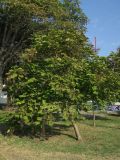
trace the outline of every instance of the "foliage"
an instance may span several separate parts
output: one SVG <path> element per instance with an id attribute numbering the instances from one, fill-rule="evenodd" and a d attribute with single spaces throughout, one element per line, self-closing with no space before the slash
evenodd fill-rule
<path id="1" fill-rule="evenodd" d="M 81 50 L 85 52 L 85 46 L 83 49 L 82 47 L 85 42 L 82 37 L 78 37 L 77 32 L 68 32 L 61 30 L 57 31 L 52 29 L 47 35 L 36 34 L 35 36 L 33 45 L 35 49 L 32 48 L 23 53 L 21 59 L 21 65 L 10 70 L 8 77 L 9 86 L 9 94 L 14 97 L 14 102 L 15 106 L 18 106 L 18 111 L 15 116 L 15 120 L 16 119 L 22 123 L 22 125 L 42 126 L 42 123 L 44 119 L 47 124 L 52 124 L 50 123 L 54 120 L 50 118 L 53 117 L 55 113 L 59 113 L 65 119 L 73 119 L 77 118 L 77 112 L 78 106 L 84 99 L 84 94 L 80 91 L 79 82 L 80 74 L 79 72 L 83 69 L 85 61 L 83 56 L 85 53 L 79 54 Z M 80 44 L 80 49 L 75 46 L 72 51 L 70 46 L 74 46 L 74 44 Z M 75 56 L 74 51 L 76 51 L 76 55 Z M 10 85 L 14 83 L 14 86 Z"/>
<path id="2" fill-rule="evenodd" d="M 118 48 L 119 49 L 115 52 L 112 52 L 107 58 L 107 63 L 108 67 L 111 71 L 112 74 L 113 72 L 112 81 L 114 80 L 114 82 L 113 86 L 110 87 L 113 88 L 114 92 L 114 95 L 117 95 L 114 97 L 116 97 L 115 101 L 120 101 L 120 49 Z"/>
<path id="3" fill-rule="evenodd" d="M 29 47 L 31 43 L 31 38 L 33 34 L 37 31 L 43 31 L 43 32 L 50 29 L 50 28 L 57 27 L 57 28 L 61 26 L 60 17 L 63 17 L 65 13 L 64 9 L 60 6 L 60 2 L 57 0 L 48 1 L 38 0 L 31 1 L 27 0 L 4 0 L 6 1 L 0 0 L 0 35 L 1 33 L 0 42 L 0 56 L 2 57 L 0 60 L 0 75 L 2 75 L 6 73 L 12 65 L 20 63 L 19 62 L 19 57 L 24 49 Z"/>
<path id="4" fill-rule="evenodd" d="M 86 69 L 87 71 L 88 72 L 84 72 L 84 83 L 86 83 L 85 93 L 86 91 L 88 98 L 89 101 L 92 100 L 94 106 L 96 107 L 93 109 L 101 109 L 105 107 L 107 105 L 115 101 L 116 101 L 116 99 L 119 95 L 118 91 L 119 81 L 119 77 L 117 73 L 110 69 L 107 61 L 107 57 L 103 57 L 95 56 L 97 57 L 93 57 L 93 59 L 89 61 L 89 64 Z"/>
<path id="5" fill-rule="evenodd" d="M 80 1 L 78 0 L 63 0 L 62 3 L 63 1 L 63 5 L 68 13 L 68 17 L 67 15 L 66 20 L 67 20 L 75 24 L 75 29 L 81 30 L 84 31 L 86 30 L 86 27 L 85 27 L 87 23 L 87 18 L 85 14 L 83 12 L 80 6 Z"/>

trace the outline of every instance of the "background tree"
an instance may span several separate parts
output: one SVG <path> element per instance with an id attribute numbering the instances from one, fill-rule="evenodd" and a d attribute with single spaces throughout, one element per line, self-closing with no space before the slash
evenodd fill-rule
<path id="1" fill-rule="evenodd" d="M 120 49 L 118 48 L 116 52 L 112 52 L 107 58 L 107 63 L 108 67 L 111 72 L 112 75 L 113 73 L 113 76 L 111 78 L 112 82 L 114 80 L 113 86 L 110 87 L 114 90 L 113 98 L 114 97 L 116 97 L 116 99 L 114 99 L 114 103 L 116 101 L 120 101 L 120 88 L 119 90 L 120 86 L 119 88 L 120 84 Z"/>
<path id="2" fill-rule="evenodd" d="M 87 68 L 87 71 L 85 75 L 84 82 L 85 84 L 86 82 L 86 93 L 88 96 L 88 100 L 93 102 L 93 124 L 95 127 L 95 110 L 99 109 L 103 109 L 106 108 L 107 105 L 115 101 L 118 96 L 119 92 L 118 94 L 119 79 L 118 75 L 112 70 L 110 69 L 108 64 L 107 63 L 107 58 L 105 57 L 101 57 L 97 56 L 92 59 L 91 59 Z"/>
<path id="3" fill-rule="evenodd" d="M 80 6 L 80 1 L 78 0 L 64 0 L 62 1 L 63 3 L 64 8 L 65 6 L 66 11 L 68 14 L 68 15 L 65 20 L 69 21 L 70 22 L 74 23 L 74 28 L 80 30 L 84 31 L 86 30 L 87 18 L 83 11 L 82 10 Z"/>
<path id="4" fill-rule="evenodd" d="M 47 1 L 37 0 L 33 1 L 25 0 L 4 0 L 6 1 L 0 0 L 0 36 L 1 34 L 0 41 L 0 58 L 1 56 L 0 63 L 0 77 L 4 77 L 5 73 L 9 70 L 9 68 L 15 64 L 19 63 L 19 56 L 21 53 L 25 48 L 30 46 L 31 42 L 30 38 L 32 37 L 32 34 L 39 30 L 43 31 L 43 32 L 50 29 L 54 24 L 54 27 L 57 20 L 63 13 L 62 8 L 59 9 L 59 1 L 53 1 L 55 0 L 50 1 L 46 0 Z"/>
<path id="5" fill-rule="evenodd" d="M 6 74 L 12 66 L 17 65 L 19 65 L 20 61 L 20 56 L 21 54 L 25 49 L 30 47 L 32 40 L 31 42 L 32 35 L 38 31 L 45 32 L 49 31 L 52 27 L 60 28 L 61 25 L 60 20 L 61 22 L 60 17 L 63 17 L 65 14 L 65 10 L 61 7 L 60 6 L 60 2 L 57 0 L 50 0 L 52 1 L 47 0 L 43 1 L 44 0 L 36 0 L 32 1 L 26 0 L 0 0 L 0 52 L 0 92 L 2 91 L 3 85 L 2 83 L 6 83 Z M 11 103 L 10 102 L 10 98 L 8 94 L 8 103 Z"/>

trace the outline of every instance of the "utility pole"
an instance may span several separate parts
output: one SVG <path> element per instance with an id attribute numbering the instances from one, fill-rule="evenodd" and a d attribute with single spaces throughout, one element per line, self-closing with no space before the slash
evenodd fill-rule
<path id="1" fill-rule="evenodd" d="M 95 53 L 97 51 L 96 46 L 96 37 L 94 37 L 94 47 Z"/>
<path id="2" fill-rule="evenodd" d="M 97 48 L 97 39 L 98 38 L 94 37 L 94 50 L 97 54 L 97 50 L 98 51 L 101 49 Z"/>

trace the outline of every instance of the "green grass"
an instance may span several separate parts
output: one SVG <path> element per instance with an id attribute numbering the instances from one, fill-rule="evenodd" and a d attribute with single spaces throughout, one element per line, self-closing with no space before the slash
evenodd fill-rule
<path id="1" fill-rule="evenodd" d="M 69 123 L 67 122 L 62 122 L 62 124 L 64 127 L 60 130 L 58 135 L 56 135 L 49 137 L 49 139 L 45 141 L 41 141 L 37 138 L 31 139 L 27 137 L 23 137 L 21 138 L 16 136 L 12 136 L 8 137 L 1 134 L 0 135 L 0 160 L 34 160 L 106 160 L 119 160 L 120 158 L 120 117 L 116 116 L 114 116 L 98 115 L 100 116 L 96 121 L 96 127 L 93 127 L 92 124 L 93 123 L 91 119 L 82 120 L 78 122 L 79 129 L 81 134 L 83 138 L 83 142 L 80 142 L 76 141 L 74 137 L 75 137 L 73 127 L 69 127 Z M 7 113 L 4 111 L 0 111 L 0 123 L 2 123 L 7 120 Z M 61 126 L 61 122 L 57 123 Z"/>

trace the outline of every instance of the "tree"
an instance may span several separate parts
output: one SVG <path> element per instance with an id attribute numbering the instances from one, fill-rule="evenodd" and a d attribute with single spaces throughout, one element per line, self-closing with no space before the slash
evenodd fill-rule
<path id="1" fill-rule="evenodd" d="M 15 64 L 19 63 L 19 57 L 21 53 L 25 48 L 30 46 L 32 34 L 39 30 L 44 31 L 48 30 L 53 26 L 55 26 L 57 20 L 62 15 L 60 14 L 65 14 L 62 12 L 62 8 L 59 9 L 59 1 L 53 1 L 55 0 L 50 1 L 46 0 L 47 1 L 37 0 L 32 1 L 26 0 L 4 0 L 6 1 L 0 0 L 0 36 L 1 34 L 0 41 L 0 58 L 1 56 L 0 63 L 0 77 L 4 77 L 5 73 L 9 70 L 9 68 Z"/>
<path id="2" fill-rule="evenodd" d="M 112 52 L 107 58 L 107 63 L 108 61 L 109 68 L 113 69 L 116 73 L 117 71 L 119 75 L 120 69 L 120 48 L 118 48 L 116 52 Z"/>
<path id="3" fill-rule="evenodd" d="M 37 19 L 39 19 L 39 22 L 42 22 L 49 15 L 46 15 L 45 11 L 41 6 L 37 4 L 37 1 L 31 2 L 27 0 L 4 0 L 6 1 L 0 0 L 0 48 L 0 93 L 2 90 L 3 86 L 2 84 L 5 80 L 6 74 L 13 65 L 15 65 L 19 64 L 20 59 L 19 58 L 21 53 L 25 48 L 30 46 L 31 41 L 30 38 L 34 32 L 36 32 L 39 28 L 39 30 L 47 27 L 47 22 L 42 23 L 38 23 Z"/>
<path id="4" fill-rule="evenodd" d="M 78 22 L 82 27 L 86 24 L 83 22 L 78 20 L 80 19 L 75 19 L 75 15 L 80 18 L 85 18 L 82 14 L 78 14 L 78 8 L 75 9 L 76 5 L 73 6 L 74 12 L 68 12 L 67 6 L 63 5 L 64 3 L 60 3 L 59 8 L 63 10 L 64 17 L 55 10 L 51 13 L 56 13 L 57 17 L 53 16 L 48 25 L 47 30 L 41 30 L 33 35 L 32 39 L 33 43 L 30 48 L 25 50 L 20 57 L 20 64 L 9 71 L 8 78 L 9 92 L 13 99 L 13 104 L 18 107 L 17 112 L 13 117 L 12 122 L 22 127 L 22 131 L 26 126 L 32 127 L 35 132 L 41 128 L 41 132 L 45 135 L 45 124 L 49 122 L 53 122 L 53 119 L 51 117 L 55 118 L 54 113 L 56 112 L 62 116 L 63 114 L 63 118 L 71 121 L 74 127 L 78 140 L 82 139 L 81 138 L 75 121 L 77 117 L 79 106 L 84 101 L 86 101 L 86 93 L 80 88 L 85 88 L 83 81 L 83 77 L 84 67 L 88 65 L 88 61 L 94 54 L 92 50 L 90 45 L 88 44 L 86 36 L 84 34 L 84 29 L 78 26 Z M 55 4 L 59 1 L 53 1 L 48 3 L 48 9 L 50 4 Z M 43 1 L 43 7 L 45 7 L 47 1 Z M 46 14 L 51 15 L 50 9 Z M 37 22 L 40 20 L 38 18 Z"/>
<path id="5" fill-rule="evenodd" d="M 93 105 L 93 124 L 95 127 L 95 111 L 96 109 L 100 109 L 104 108 L 109 104 L 115 101 L 118 96 L 119 77 L 114 71 L 114 70 L 109 69 L 109 66 L 107 62 L 107 58 L 105 57 L 94 56 L 93 59 L 90 59 L 89 64 L 85 69 L 84 76 L 84 82 L 86 85 L 85 91 L 89 101 L 92 101 Z"/>
<path id="6" fill-rule="evenodd" d="M 63 3 L 64 8 L 65 7 L 67 13 L 68 11 L 68 16 L 66 16 L 66 20 L 69 21 L 70 21 L 76 25 L 74 25 L 75 29 L 76 29 L 84 31 L 86 30 L 87 18 L 85 14 L 83 12 L 80 6 L 80 1 L 78 0 L 64 0 L 62 1 Z"/>
<path id="7" fill-rule="evenodd" d="M 30 47 L 32 40 L 31 42 L 32 35 L 38 31 L 46 32 L 50 30 L 50 29 L 54 27 L 59 28 L 61 25 L 60 20 L 61 22 L 60 17 L 63 17 L 65 13 L 63 12 L 65 12 L 60 6 L 60 4 L 58 0 L 50 0 L 52 1 L 46 0 L 36 0 L 32 1 L 26 0 L 0 0 L 0 52 L 0 92 L 2 91 L 3 85 L 2 83 L 6 83 L 6 74 L 12 66 L 17 65 L 19 65 L 20 61 L 20 56 L 21 54 L 25 49 Z M 8 94 L 8 103 L 10 103 L 10 98 Z"/>
<path id="8" fill-rule="evenodd" d="M 78 139 L 82 139 L 78 131 L 76 123 L 75 125 L 75 120 L 77 117 L 78 104 L 80 104 L 84 100 L 84 96 L 79 87 L 80 72 L 83 70 L 85 61 L 89 57 L 89 52 L 92 53 L 90 46 L 88 45 L 85 37 L 82 33 L 75 30 L 58 30 L 54 29 L 44 34 L 40 32 L 36 34 L 33 39 L 33 46 L 30 50 L 26 50 L 26 51 L 22 56 L 22 63 L 19 67 L 15 68 L 9 72 L 9 77 L 15 85 L 14 86 L 10 84 L 11 95 L 13 94 L 15 104 L 19 107 L 19 111 L 17 115 L 18 119 L 22 121 L 22 124 L 28 124 L 32 125 L 32 124 L 40 126 L 43 128 L 46 128 L 42 126 L 48 121 L 49 117 L 54 116 L 54 112 L 58 112 L 61 115 L 63 115 L 63 118 L 71 121 L 74 126 L 76 134 Z M 30 117 L 34 115 L 34 121 Z M 29 111 L 29 118 L 26 116 Z M 35 114 L 35 106 L 37 110 Z M 31 110 L 31 116 L 29 110 Z"/>
<path id="9" fill-rule="evenodd" d="M 114 80 L 114 85 L 110 87 L 113 88 L 114 92 L 113 97 L 116 97 L 114 98 L 114 102 L 116 101 L 120 101 L 120 88 L 119 90 L 120 86 L 119 88 L 120 84 L 120 49 L 118 48 L 116 52 L 112 52 L 107 58 L 107 65 L 109 69 L 111 72 L 112 74 L 113 72 L 112 81 Z"/>
<path id="10" fill-rule="evenodd" d="M 51 0 L 53 1 L 45 0 L 36 0 L 32 1 L 26 0 L 19 1 L 21 0 L 0 0 L 0 20 L 1 18 L 0 25 L 0 32 L 1 36 L 0 41 L 0 57 L 2 57 L 0 60 L 0 77 L 4 77 L 5 73 L 9 70 L 10 67 L 17 63 L 19 63 L 19 56 L 22 50 L 29 46 L 31 42 L 30 38 L 32 34 L 39 30 L 40 31 L 45 32 L 52 28 L 56 28 L 57 29 L 62 28 L 64 29 L 76 27 L 77 29 L 78 23 L 82 31 L 83 29 L 85 24 L 87 20 L 87 19 L 78 5 L 76 5 L 78 2 L 75 3 L 71 1 L 68 8 L 67 7 L 68 2 L 61 3 L 61 1 L 57 0 Z"/>

